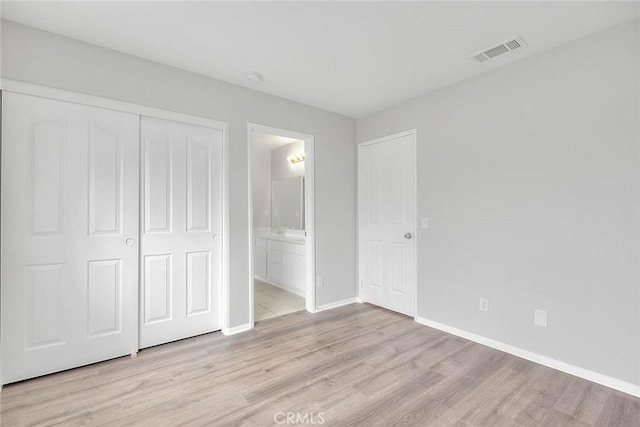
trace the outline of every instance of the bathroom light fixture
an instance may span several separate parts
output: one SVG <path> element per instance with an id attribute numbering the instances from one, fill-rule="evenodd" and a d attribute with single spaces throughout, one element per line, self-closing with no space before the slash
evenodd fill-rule
<path id="1" fill-rule="evenodd" d="M 287 159 L 290 163 L 295 164 L 301 162 L 303 162 L 305 159 L 305 153 L 300 153 L 302 154 L 293 155 L 288 157 Z"/>
<path id="2" fill-rule="evenodd" d="M 252 71 L 245 73 L 245 78 L 249 81 L 253 83 L 262 83 L 264 80 L 263 76 L 259 73 Z"/>

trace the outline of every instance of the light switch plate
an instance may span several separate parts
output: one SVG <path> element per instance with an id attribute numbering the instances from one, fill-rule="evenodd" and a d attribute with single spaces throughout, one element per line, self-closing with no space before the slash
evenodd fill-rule
<path id="1" fill-rule="evenodd" d="M 428 218 L 422 218 L 421 221 L 421 228 L 424 229 L 428 229 Z"/>

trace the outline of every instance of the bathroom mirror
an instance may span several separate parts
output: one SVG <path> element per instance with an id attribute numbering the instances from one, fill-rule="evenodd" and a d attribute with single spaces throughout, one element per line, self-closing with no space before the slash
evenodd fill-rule
<path id="1" fill-rule="evenodd" d="M 271 201 L 272 219 L 272 228 L 304 230 L 304 176 L 296 177 L 272 181 Z"/>

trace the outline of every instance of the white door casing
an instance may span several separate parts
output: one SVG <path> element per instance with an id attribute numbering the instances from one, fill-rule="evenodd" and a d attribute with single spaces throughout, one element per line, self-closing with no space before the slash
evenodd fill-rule
<path id="1" fill-rule="evenodd" d="M 138 257 L 139 121 L 137 115 L 4 91 L 3 96 L 2 204 L 2 382 L 7 383 L 137 352 L 138 346 Z"/>
<path id="2" fill-rule="evenodd" d="M 263 279 L 267 277 L 267 257 L 266 240 L 262 239 L 255 239 L 256 243 L 254 247 L 254 253 L 253 257 L 254 261 L 254 274 L 259 277 Z"/>
<path id="3" fill-rule="evenodd" d="M 223 168 L 223 130 L 166 120 L 141 116 L 142 154 L 142 191 L 140 301 L 140 348 L 147 347 L 221 329 L 221 311 L 223 196 L 222 178 Z"/>
<path id="4" fill-rule="evenodd" d="M 358 191 L 359 195 L 359 251 L 360 293 L 362 300 L 402 313 L 413 316 L 415 311 L 415 209 L 416 203 L 415 189 L 416 181 L 415 158 L 415 133 L 409 132 L 359 145 Z"/>
<path id="5" fill-rule="evenodd" d="M 247 153 L 252 153 L 252 137 L 255 132 L 302 140 L 304 141 L 305 155 L 304 202 L 304 222 L 306 234 L 304 248 L 301 252 L 303 259 L 298 261 L 305 265 L 299 269 L 299 286 L 305 290 L 301 292 L 305 299 L 305 307 L 307 311 L 313 313 L 318 310 L 316 303 L 316 278 L 315 233 L 315 153 L 315 139 L 314 135 L 253 123 L 247 123 Z M 247 302 L 250 318 L 249 323 L 244 327 L 251 330 L 254 326 L 254 271 L 253 257 L 262 255 L 261 251 L 254 253 L 253 249 L 254 241 L 253 219 L 251 214 L 248 215 L 247 229 L 250 239 L 248 240 L 250 257 L 248 264 L 249 272 L 248 279 L 249 298 Z M 248 200 L 249 212 L 252 212 L 252 196 L 251 175 L 252 171 L 251 156 L 247 156 L 247 164 Z M 267 276 L 269 272 L 269 263 L 267 263 Z M 276 278 L 278 281 L 282 278 Z"/>

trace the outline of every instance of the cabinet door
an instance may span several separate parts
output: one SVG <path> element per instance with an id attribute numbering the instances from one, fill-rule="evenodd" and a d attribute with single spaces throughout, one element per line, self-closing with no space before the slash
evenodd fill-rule
<path id="1" fill-rule="evenodd" d="M 218 330 L 221 326 L 222 228 L 222 147 L 223 137 L 222 130 L 143 116 L 141 120 L 143 185 L 142 208 L 141 264 L 141 313 L 140 344 L 142 348 Z"/>
<path id="2" fill-rule="evenodd" d="M 254 275 L 263 278 L 267 278 L 267 252 L 266 248 L 262 247 L 257 247 L 257 245 L 254 249 Z"/>
<path id="3" fill-rule="evenodd" d="M 277 283 L 281 283 L 282 277 L 282 259 L 281 246 L 279 242 L 272 242 L 271 240 L 267 240 L 267 275 L 268 279 L 272 281 Z"/>
<path id="4" fill-rule="evenodd" d="M 289 288 L 296 289 L 297 287 L 298 255 L 286 252 L 282 253 L 282 284 Z"/>
<path id="5" fill-rule="evenodd" d="M 281 282 L 282 276 L 282 266 L 280 263 L 268 262 L 267 265 L 267 275 L 268 279 L 274 282 L 279 283 Z"/>
<path id="6" fill-rule="evenodd" d="M 138 347 L 137 305 L 138 301 L 138 189 L 139 117 L 135 115 L 37 97 L 5 92 L 3 96 L 1 275 L 2 291 L 2 378 L 5 383 L 42 375 L 136 352 Z"/>

